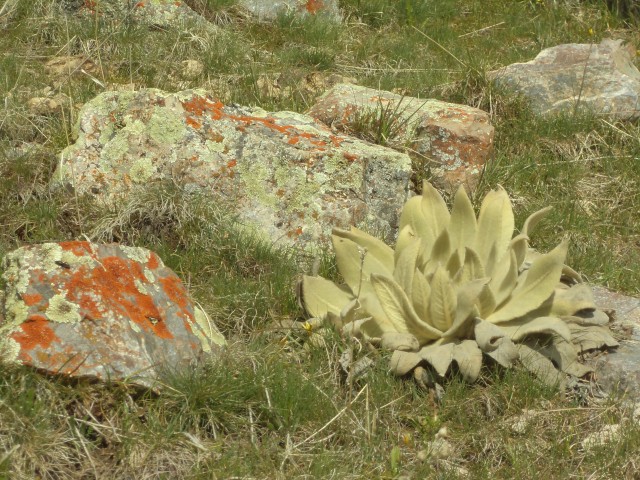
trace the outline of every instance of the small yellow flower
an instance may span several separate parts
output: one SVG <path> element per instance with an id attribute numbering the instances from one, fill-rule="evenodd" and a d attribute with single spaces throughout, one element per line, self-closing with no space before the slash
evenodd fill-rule
<path id="1" fill-rule="evenodd" d="M 591 36 L 595 35 L 594 34 L 594 32 L 593 28 L 589 28 L 588 33 Z"/>
<path id="2" fill-rule="evenodd" d="M 313 326 L 307 321 L 305 321 L 302 325 L 302 326 L 307 332 L 307 333 L 311 334 L 313 329 Z"/>

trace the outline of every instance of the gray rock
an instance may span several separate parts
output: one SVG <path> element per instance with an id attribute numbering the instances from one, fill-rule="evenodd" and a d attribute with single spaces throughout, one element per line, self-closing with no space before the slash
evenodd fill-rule
<path id="1" fill-rule="evenodd" d="M 253 229 L 274 243 L 310 247 L 329 240 L 332 227 L 361 226 L 392 239 L 401 209 L 408 197 L 411 161 L 407 155 L 347 136 L 333 134 L 328 127 L 308 116 L 290 112 L 269 113 L 261 109 L 224 104 L 202 92 L 186 91 L 173 94 L 153 89 L 134 92 L 105 92 L 83 106 L 77 126 L 78 140 L 62 152 L 54 184 L 67 184 L 79 193 L 93 194 L 98 201 L 113 205 L 123 201 L 133 189 L 144 188 L 156 181 L 172 181 L 188 190 L 203 192 L 235 210 L 241 223 Z"/>
<path id="2" fill-rule="evenodd" d="M 281 14 L 292 13 L 298 15 L 313 15 L 322 14 L 336 21 L 341 21 L 341 15 L 339 7 L 339 2 L 335 0 L 241 0 L 240 4 L 261 20 L 272 20 L 276 18 Z"/>
<path id="3" fill-rule="evenodd" d="M 338 84 L 323 94 L 307 113 L 339 131 L 350 132 L 365 128 L 365 134 L 374 135 L 376 128 L 389 137 L 387 141 L 389 146 L 402 150 L 408 150 L 421 161 L 432 176 L 431 180 L 439 187 L 446 190 L 453 190 L 462 183 L 469 191 L 475 188 L 486 163 L 493 155 L 494 128 L 487 113 L 476 108 L 429 99 L 421 99 L 349 84 Z"/>
<path id="4" fill-rule="evenodd" d="M 593 286 L 593 292 L 596 303 L 600 308 L 614 310 L 614 327 L 630 333 L 629 338 L 620 342 L 620 346 L 611 352 L 595 357 L 592 361 L 595 367 L 598 382 L 605 390 L 627 395 L 631 400 L 640 401 L 640 299 L 619 294 L 600 287 Z"/>
<path id="5" fill-rule="evenodd" d="M 623 45 L 621 40 L 606 39 L 599 44 L 565 44 L 543 50 L 534 60 L 526 63 L 518 63 L 493 71 L 488 74 L 497 84 L 515 90 L 529 100 L 533 111 L 540 114 L 561 113 L 571 113 L 579 109 L 591 111 L 618 119 L 632 119 L 640 117 L 640 73 L 631 61 L 635 56 L 635 48 Z"/>
<path id="6" fill-rule="evenodd" d="M 203 311 L 195 307 L 180 279 L 164 265 L 156 254 L 145 249 L 115 245 L 102 245 L 75 241 L 26 246 L 7 254 L 2 261 L 4 291 L 0 298 L 0 357 L 3 361 L 16 362 L 52 374 L 120 381 L 125 380 L 151 387 L 160 369 L 187 365 L 207 354 L 215 354 L 225 344 L 225 340 Z"/>

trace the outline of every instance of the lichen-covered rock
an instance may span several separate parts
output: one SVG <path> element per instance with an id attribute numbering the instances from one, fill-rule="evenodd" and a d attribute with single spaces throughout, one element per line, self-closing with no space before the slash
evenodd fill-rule
<path id="1" fill-rule="evenodd" d="M 339 21 L 341 17 L 338 0 L 241 0 L 241 5 L 262 20 L 272 20 L 283 14 L 292 13 L 298 15 L 315 15 L 320 14 L 325 15 L 334 20 Z"/>
<path id="2" fill-rule="evenodd" d="M 595 366 L 598 381 L 606 390 L 624 394 L 631 400 L 640 402 L 640 299 L 616 293 L 600 287 L 593 287 L 595 302 L 604 309 L 614 310 L 614 326 L 629 334 L 629 338 L 620 342 L 620 346 L 613 352 L 596 357 L 592 362 Z"/>
<path id="3" fill-rule="evenodd" d="M 261 109 L 227 105 L 198 91 L 185 91 L 174 94 L 152 89 L 135 92 L 106 92 L 84 105 L 79 117 L 77 141 L 62 152 L 55 182 L 68 184 L 81 193 L 92 193 L 101 201 L 112 203 L 121 200 L 136 186 L 144 187 L 154 181 L 169 180 L 188 189 L 204 192 L 235 209 L 242 223 L 253 226 L 270 241 L 309 246 L 328 240 L 332 227 L 345 227 L 352 224 L 364 226 L 391 237 L 397 224 L 398 215 L 408 195 L 411 161 L 407 155 L 353 138 L 334 134 L 324 125 L 307 116 L 291 112 L 269 113 Z"/>
<path id="4" fill-rule="evenodd" d="M 203 311 L 194 306 L 179 278 L 165 266 L 156 254 L 142 248 L 126 247 L 115 244 L 101 245 L 78 241 L 24 246 L 6 255 L 2 263 L 5 292 L 0 298 L 0 358 L 4 361 L 17 362 L 54 374 L 115 380 L 129 380 L 142 385 L 151 385 L 159 369 L 176 367 L 201 358 L 205 354 L 214 354 L 225 344 L 225 340 Z"/>
<path id="5" fill-rule="evenodd" d="M 529 100 L 532 110 L 539 114 L 562 113 L 572 113 L 577 110 L 584 110 L 607 115 L 617 119 L 631 119 L 640 117 L 640 73 L 631 60 L 635 57 L 635 48 L 623 45 L 621 40 L 606 39 L 599 44 L 563 44 L 541 51 L 534 60 L 524 63 L 516 63 L 488 73 L 490 77 L 499 85 L 515 90 Z"/>
<path id="6" fill-rule="evenodd" d="M 475 187 L 486 162 L 493 156 L 494 129 L 486 112 L 469 106 L 453 104 L 431 99 L 420 99 L 350 84 L 338 84 L 325 93 L 308 112 L 311 116 L 341 131 L 357 131 L 364 128 L 385 129 L 395 138 L 389 139 L 389 145 L 407 149 L 426 161 L 425 168 L 429 168 L 434 183 L 449 190 L 462 183 L 471 190 Z"/>
<path id="7" fill-rule="evenodd" d="M 66 11 L 87 15 L 105 16 L 111 18 L 130 18 L 141 24 L 157 27 L 168 28 L 175 28 L 180 25 L 191 24 L 207 30 L 214 30 L 215 26 L 187 6 L 186 2 L 171 0 L 143 0 L 139 1 L 121 0 L 66 0 L 63 4 Z"/>

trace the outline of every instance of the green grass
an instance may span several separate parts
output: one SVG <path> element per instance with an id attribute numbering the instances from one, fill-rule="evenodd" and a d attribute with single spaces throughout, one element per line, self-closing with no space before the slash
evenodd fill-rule
<path id="1" fill-rule="evenodd" d="M 640 294 L 640 128 L 637 123 L 611 122 L 581 114 L 542 119 L 534 117 L 523 100 L 495 88 L 486 79 L 486 71 L 517 61 L 528 61 L 546 47 L 568 42 L 593 42 L 612 36 L 638 43 L 640 36 L 632 21 L 612 14 L 601 1 L 400 0 L 343 0 L 346 24 L 339 27 L 322 18 L 297 19 L 286 15 L 271 23 L 256 23 L 235 1 L 191 0 L 187 4 L 217 25 L 217 29 L 149 29 L 126 17 L 88 17 L 61 13 L 59 1 L 13 2 L 0 21 L 0 256 L 24 244 L 86 238 L 149 247 L 183 278 L 192 294 L 230 339 L 229 351 L 218 360 L 189 371 L 166 372 L 162 394 L 143 392 L 130 385 L 70 383 L 19 368 L 0 365 L 0 478 L 398 478 L 461 478 L 454 470 L 420 461 L 419 454 L 444 425 L 455 450 L 448 466 L 465 467 L 473 478 L 635 478 L 640 467 L 640 427 L 627 424 L 620 442 L 586 451 L 579 444 L 586 436 L 629 415 L 618 399 L 598 401 L 547 389 L 522 372 L 486 370 L 474 387 L 452 378 L 440 405 L 410 382 L 389 376 L 384 354 L 360 351 L 377 362 L 365 376 L 347 384 L 338 361 L 342 352 L 361 348 L 331 334 L 320 346 L 304 347 L 299 335 L 282 330 L 279 323 L 303 318 L 293 291 L 303 263 L 294 252 L 278 251 L 236 229 L 232 210 L 167 184 L 133 194 L 127 203 L 115 209 L 98 208 L 90 199 L 48 188 L 61 149 L 73 142 L 73 127 L 81 105 L 114 83 L 177 90 L 202 87 L 224 101 L 304 112 L 321 92 L 303 86 L 309 75 L 354 77 L 360 85 L 397 91 L 401 94 L 469 104 L 488 111 L 496 128 L 495 154 L 474 197 L 476 203 L 491 188 L 502 184 L 512 196 L 518 225 L 532 212 L 549 204 L 555 208 L 531 239 L 539 250 L 546 251 L 566 235 L 572 240 L 568 263 L 593 282 L 629 294 Z M 387 116 L 363 119 L 362 134 L 381 144 L 393 139 L 393 111 Z M 42 95 L 46 86 L 70 98 L 59 110 L 39 115 L 28 109 L 28 99 Z M 86 57 L 93 65 L 69 76 L 50 73 L 47 61 L 66 55 Z M 536 419 L 519 434 L 510 427 L 523 410 L 536 410 Z M 320 273 L 329 279 L 338 276 L 331 255 L 321 257 Z M 188 79 L 182 74 L 185 60 L 200 60 L 204 71 Z M 265 90 L 259 85 L 282 74 L 287 93 Z"/>

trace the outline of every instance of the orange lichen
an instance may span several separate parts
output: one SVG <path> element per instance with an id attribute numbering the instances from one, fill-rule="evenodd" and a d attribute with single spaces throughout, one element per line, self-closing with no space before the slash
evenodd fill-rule
<path id="1" fill-rule="evenodd" d="M 158 255 L 153 252 L 150 252 L 149 259 L 147 263 L 148 268 L 153 270 L 157 268 L 160 264 L 160 260 L 158 256 Z"/>
<path id="2" fill-rule="evenodd" d="M 70 252 L 77 256 L 83 256 L 88 253 L 92 253 L 91 247 L 88 242 L 84 241 L 68 241 L 64 242 L 60 242 L 59 244 L 63 251 Z"/>
<path id="3" fill-rule="evenodd" d="M 37 293 L 33 293 L 35 294 L 22 294 L 21 297 L 26 306 L 31 306 L 36 305 L 43 301 L 43 296 Z"/>
<path id="4" fill-rule="evenodd" d="M 320 11 L 324 8 L 324 1 L 322 0 L 307 0 L 306 5 L 306 11 L 312 14 L 315 14 Z"/>
<path id="5" fill-rule="evenodd" d="M 186 309 L 187 303 L 187 293 L 181 281 L 176 277 L 165 277 L 158 280 L 163 286 L 163 290 L 169 298 L 172 301 L 183 309 Z"/>
<path id="6" fill-rule="evenodd" d="M 352 162 L 358 159 L 358 157 L 357 155 L 345 152 L 343 152 L 343 157 L 347 160 L 351 162 Z"/>
<path id="7" fill-rule="evenodd" d="M 236 166 L 237 162 L 236 160 L 229 160 L 231 161 L 227 162 L 227 166 L 228 168 L 232 168 Z"/>
<path id="8" fill-rule="evenodd" d="M 48 348 L 54 341 L 58 341 L 58 337 L 50 326 L 48 320 L 42 315 L 31 315 L 27 320 L 20 325 L 20 329 L 9 336 L 21 345 L 21 351 L 30 351 L 37 347 Z"/>
<path id="9" fill-rule="evenodd" d="M 193 128 L 198 129 L 200 129 L 202 125 L 203 124 L 191 116 L 187 116 L 186 119 L 186 123 Z"/>

